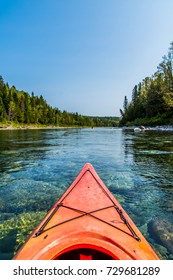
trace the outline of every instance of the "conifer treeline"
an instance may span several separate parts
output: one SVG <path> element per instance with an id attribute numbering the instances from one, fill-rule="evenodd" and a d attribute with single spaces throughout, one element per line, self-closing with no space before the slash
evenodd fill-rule
<path id="1" fill-rule="evenodd" d="M 132 92 L 132 99 L 129 103 L 126 95 L 124 101 L 123 107 L 120 111 L 122 118 L 120 122 L 121 125 L 136 124 L 150 125 L 154 125 L 173 124 L 173 41 L 170 45 L 167 56 L 163 56 L 163 60 L 162 61 L 157 68 L 157 72 L 151 77 L 147 77 L 141 82 L 135 86 Z"/>
<path id="2" fill-rule="evenodd" d="M 65 111 L 61 112 L 58 108 L 54 108 L 47 104 L 42 95 L 40 97 L 36 96 L 32 91 L 31 95 L 24 91 L 20 91 L 15 88 L 15 86 L 9 87 L 8 83 L 4 83 L 2 76 L 0 76 L 0 123 L 6 123 L 27 124 L 62 126 L 91 126 L 89 127 L 98 126 L 116 126 L 118 118 L 110 117 L 97 117 L 83 116 L 77 113 L 69 113 Z"/>

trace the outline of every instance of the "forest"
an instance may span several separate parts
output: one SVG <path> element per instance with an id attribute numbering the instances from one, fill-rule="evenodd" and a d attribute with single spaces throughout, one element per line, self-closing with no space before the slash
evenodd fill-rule
<path id="1" fill-rule="evenodd" d="M 119 117 L 106 117 L 88 116 L 84 116 L 80 114 L 76 113 L 70 113 L 66 111 L 61 111 L 57 108 L 53 108 L 52 106 L 48 105 L 46 101 L 42 95 L 38 96 L 33 93 L 29 94 L 28 92 L 22 91 L 17 90 L 15 86 L 10 87 L 7 82 L 5 83 L 2 76 L 0 76 L 0 126 L 2 127 L 10 125 L 17 126 L 35 125 L 46 126 L 56 126 L 65 127 L 69 126 L 96 127 L 113 127 L 118 125 Z"/>
<path id="2" fill-rule="evenodd" d="M 129 102 L 126 95 L 124 98 L 123 109 L 120 109 L 121 117 L 108 117 L 86 116 L 76 113 L 78 112 L 72 113 L 66 111 L 62 111 L 47 104 L 47 102 L 42 95 L 38 96 L 33 93 L 29 94 L 28 92 L 17 90 L 15 86 L 10 87 L 7 82 L 5 83 L 2 76 L 0 76 L 0 127 L 11 125 L 16 126 L 36 125 L 45 126 L 76 127 L 74 126 L 87 127 L 109 127 L 137 125 L 155 126 L 156 125 L 173 125 L 173 42 L 171 42 L 167 55 L 164 55 L 160 64 L 158 65 L 157 70 L 151 77 L 146 77 L 133 88 L 131 99 Z"/>
<path id="3" fill-rule="evenodd" d="M 129 102 L 126 95 L 124 99 L 123 109 L 120 109 L 121 117 L 120 124 L 121 126 L 128 125 L 126 126 L 135 125 L 146 125 L 150 126 L 161 125 L 173 125 L 173 42 L 171 42 L 168 52 L 168 54 L 163 56 L 161 63 L 158 65 L 157 70 L 151 77 L 147 77 L 133 87 L 131 101 Z"/>

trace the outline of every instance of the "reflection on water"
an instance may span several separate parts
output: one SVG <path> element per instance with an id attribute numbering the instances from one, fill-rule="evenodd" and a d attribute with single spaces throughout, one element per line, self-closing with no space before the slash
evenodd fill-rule
<path id="1" fill-rule="evenodd" d="M 154 247 L 162 258 L 167 259 L 173 259 L 173 253 L 165 243 L 155 237 L 157 233 L 153 236 L 150 231 L 149 226 L 155 216 L 162 221 L 166 221 L 169 225 L 173 223 L 173 182 L 172 178 L 173 152 L 173 133 L 169 132 L 164 133 L 160 131 L 140 133 L 125 132 L 120 129 L 70 129 L 48 130 L 28 130 L 0 131 L 0 244 L 0 259 L 10 259 L 19 246 L 25 239 L 43 217 L 47 211 L 75 178 L 80 170 L 86 162 L 90 162 L 94 167 L 104 182 L 113 193 L 140 229 L 147 239 Z M 169 231 L 167 237 L 170 238 Z"/>

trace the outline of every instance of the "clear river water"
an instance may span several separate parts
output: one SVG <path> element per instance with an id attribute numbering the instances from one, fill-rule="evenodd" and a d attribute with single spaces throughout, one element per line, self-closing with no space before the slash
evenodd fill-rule
<path id="1" fill-rule="evenodd" d="M 148 226 L 151 220 L 157 217 L 161 222 L 165 221 L 169 225 L 173 225 L 173 132 L 167 131 L 148 131 L 135 133 L 132 131 L 125 131 L 121 129 L 107 128 L 91 128 L 78 129 L 66 128 L 68 129 L 36 130 L 0 130 L 0 259 L 11 259 L 13 255 L 20 246 L 55 202 L 71 183 L 75 178 L 85 163 L 90 162 L 94 167 L 101 178 L 120 203 L 130 216 L 152 246 L 162 259 L 173 259 L 173 253 L 169 249 L 169 245 L 161 243 L 158 237 L 151 235 Z M 165 233 L 168 234 L 168 239 L 172 238 L 173 232 Z"/>

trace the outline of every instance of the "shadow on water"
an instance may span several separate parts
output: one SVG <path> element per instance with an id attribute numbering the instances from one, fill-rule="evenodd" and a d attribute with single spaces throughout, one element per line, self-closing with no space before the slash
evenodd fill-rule
<path id="1" fill-rule="evenodd" d="M 16 244 L 16 238 L 17 230 L 15 229 L 11 229 L 11 230 L 4 238 L 0 239 L 0 260 L 11 259 L 13 256 L 15 250 Z"/>

